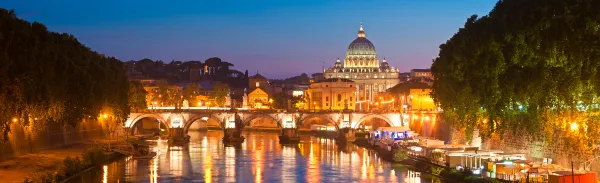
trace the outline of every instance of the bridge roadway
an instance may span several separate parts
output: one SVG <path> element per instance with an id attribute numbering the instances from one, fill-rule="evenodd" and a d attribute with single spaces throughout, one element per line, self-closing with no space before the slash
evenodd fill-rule
<path id="1" fill-rule="evenodd" d="M 384 121 L 393 127 L 409 125 L 406 119 L 407 116 L 399 112 L 348 112 L 334 111 L 312 112 L 288 112 L 281 110 L 259 110 L 255 111 L 247 110 L 238 110 L 237 112 L 243 125 L 247 126 L 254 120 L 261 118 L 269 118 L 276 122 L 279 128 L 296 128 L 296 124 L 302 124 L 307 120 L 316 118 L 324 120 L 334 124 L 337 129 L 344 128 L 357 128 L 361 124 L 370 119 L 374 118 L 378 118 Z M 220 123 L 221 128 L 235 128 L 235 116 L 236 112 L 230 110 L 182 109 L 177 110 L 168 108 L 170 109 L 151 110 L 147 110 L 143 112 L 135 113 L 131 113 L 125 123 L 124 127 L 133 131 L 133 126 L 143 118 L 152 118 L 157 120 L 169 128 L 182 128 L 185 135 L 192 124 L 197 121 L 206 121 L 212 119 Z M 437 112 L 418 112 L 416 113 L 425 115 L 429 114 L 437 114 Z M 404 115 L 405 120 L 401 119 Z"/>

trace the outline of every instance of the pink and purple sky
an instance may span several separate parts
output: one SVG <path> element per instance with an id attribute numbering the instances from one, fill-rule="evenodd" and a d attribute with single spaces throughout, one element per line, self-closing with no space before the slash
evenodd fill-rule
<path id="1" fill-rule="evenodd" d="M 258 71 L 263 75 L 270 78 L 285 78 L 305 73 L 309 74 L 320 72 L 324 61 L 326 67 L 331 66 L 338 57 L 343 58 L 349 44 L 356 36 L 360 22 L 363 22 L 367 37 L 375 46 L 380 59 L 386 58 L 389 63 L 404 72 L 417 68 L 429 68 L 433 59 L 437 56 L 440 44 L 444 43 L 463 25 L 467 18 L 474 14 L 486 16 L 498 0 L 293 0 L 201 0 L 171 1 L 149 0 L 115 0 L 93 1 L 69 0 L 19 0 L 2 2 L 0 8 L 14 9 L 19 17 L 29 21 L 37 21 L 43 23 L 52 31 L 69 33 L 74 35 L 83 43 L 94 50 L 125 61 L 147 58 L 169 62 L 173 60 L 198 60 L 203 61 L 210 57 L 219 57 L 236 65 L 233 69 L 248 70 L 252 75 Z"/>

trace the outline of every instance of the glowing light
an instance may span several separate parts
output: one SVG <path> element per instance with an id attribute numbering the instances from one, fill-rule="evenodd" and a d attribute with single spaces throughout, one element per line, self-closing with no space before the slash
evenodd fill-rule
<path id="1" fill-rule="evenodd" d="M 19 120 L 17 118 L 13 118 L 12 120 L 13 122 L 17 122 Z"/>
<path id="2" fill-rule="evenodd" d="M 571 131 L 575 131 L 578 130 L 578 124 L 574 122 L 573 121 L 570 125 L 570 129 Z"/>
<path id="3" fill-rule="evenodd" d="M 429 116 L 425 116 L 424 120 L 429 121 L 430 120 Z"/>
<path id="4" fill-rule="evenodd" d="M 107 118 L 108 116 L 108 114 L 103 114 L 103 118 Z"/>
<path id="5" fill-rule="evenodd" d="M 171 121 L 171 127 L 176 128 L 180 128 L 182 125 L 182 119 L 180 118 L 173 118 Z"/>
<path id="6" fill-rule="evenodd" d="M 108 167 L 109 166 L 105 165 L 103 167 L 103 183 L 108 183 Z"/>
<path id="7" fill-rule="evenodd" d="M 414 119 L 418 119 L 420 117 L 416 115 L 413 116 Z"/>

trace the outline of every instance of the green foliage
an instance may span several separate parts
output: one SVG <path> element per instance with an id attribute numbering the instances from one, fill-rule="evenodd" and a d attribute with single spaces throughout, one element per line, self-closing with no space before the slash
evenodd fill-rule
<path id="1" fill-rule="evenodd" d="M 213 91 L 211 94 L 211 98 L 215 100 L 217 105 L 220 106 L 224 106 L 226 101 L 226 98 L 229 93 L 229 88 L 227 84 L 220 82 L 215 82 L 213 86 Z"/>
<path id="2" fill-rule="evenodd" d="M 60 166 L 58 172 L 64 177 L 69 177 L 74 175 L 78 173 L 83 170 L 86 166 L 83 161 L 80 160 L 79 157 L 73 158 L 68 157 L 63 160 L 63 164 Z"/>
<path id="3" fill-rule="evenodd" d="M 393 160 L 396 162 L 400 162 L 405 160 L 408 159 L 408 154 L 407 150 L 402 148 L 400 148 L 396 149 L 393 153 Z"/>
<path id="4" fill-rule="evenodd" d="M 182 103 L 182 97 L 177 87 L 169 85 L 167 82 L 157 82 L 157 87 L 153 96 L 152 101 L 157 103 L 157 105 L 167 106 L 171 106 L 180 107 Z"/>
<path id="5" fill-rule="evenodd" d="M 128 88 L 127 78 L 122 64 L 118 59 L 106 57 L 89 49 L 82 44 L 73 36 L 65 33 L 61 34 L 48 31 L 44 25 L 36 22 L 30 23 L 17 18 L 14 12 L 0 9 L 0 103 L 0 130 L 3 134 L 2 140 L 7 141 L 10 123 L 15 118 L 21 125 L 26 126 L 32 123 L 41 124 L 50 122 L 63 123 L 75 126 L 85 118 L 98 116 L 102 109 L 110 108 L 115 119 L 124 121 L 129 113 L 127 92 Z"/>
<path id="6" fill-rule="evenodd" d="M 86 149 L 83 154 L 83 161 L 78 157 L 72 158 L 68 156 L 63 161 L 56 172 L 42 172 L 34 174 L 33 176 L 24 180 L 23 183 L 32 183 L 36 182 L 43 183 L 53 183 L 60 182 L 67 178 L 75 175 L 82 171 L 86 168 L 91 166 L 103 164 L 106 160 L 106 154 L 101 148 L 97 147 L 92 147 Z"/>
<path id="7" fill-rule="evenodd" d="M 187 85 L 186 85 L 183 90 L 183 99 L 188 101 L 189 106 L 193 106 L 197 105 L 198 102 L 197 97 L 199 95 L 200 85 L 198 85 L 195 83 L 191 83 Z"/>
<path id="8" fill-rule="evenodd" d="M 147 92 L 143 87 L 141 83 L 134 81 L 129 81 L 128 96 L 128 100 L 130 109 L 133 110 L 140 110 L 147 109 L 147 103 L 146 98 Z"/>
<path id="9" fill-rule="evenodd" d="M 501 134 L 508 129 L 533 133 L 540 132 L 544 127 L 563 128 L 564 124 L 558 124 L 557 118 L 568 116 L 567 121 L 572 121 L 572 117 L 587 112 L 596 112 L 599 103 L 600 81 L 600 16 L 600 1 L 592 0 L 551 0 L 547 1 L 505 0 L 498 2 L 489 15 L 479 18 L 475 15 L 468 19 L 465 24 L 450 40 L 440 46 L 439 57 L 434 60 L 432 70 L 435 80 L 432 87 L 435 100 L 439 102 L 445 113 L 444 117 L 459 127 L 472 131 L 477 128 L 484 137 L 497 132 Z M 589 133 L 599 128 L 586 128 Z"/>
<path id="10" fill-rule="evenodd" d="M 440 174 L 444 169 L 445 168 L 440 167 L 432 166 L 431 165 L 430 170 L 433 175 L 439 176 Z"/>
<path id="11" fill-rule="evenodd" d="M 98 165 L 103 163 L 107 160 L 107 156 L 103 149 L 99 147 L 92 147 L 85 149 L 85 150 L 83 154 L 83 162 L 87 165 Z"/>

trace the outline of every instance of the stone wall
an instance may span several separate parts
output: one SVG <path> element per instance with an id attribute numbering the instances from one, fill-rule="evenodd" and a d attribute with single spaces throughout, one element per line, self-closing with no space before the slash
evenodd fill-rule
<path id="1" fill-rule="evenodd" d="M 25 127 L 17 123 L 12 123 L 8 141 L 4 142 L 0 144 L 0 161 L 12 158 L 13 157 L 27 154 L 37 152 L 41 150 L 61 147 L 79 143 L 90 140 L 95 140 L 104 138 L 106 133 L 107 133 L 106 126 L 95 120 L 88 120 L 90 121 L 85 121 L 75 127 L 59 124 L 49 124 L 44 127 L 32 125 Z"/>

